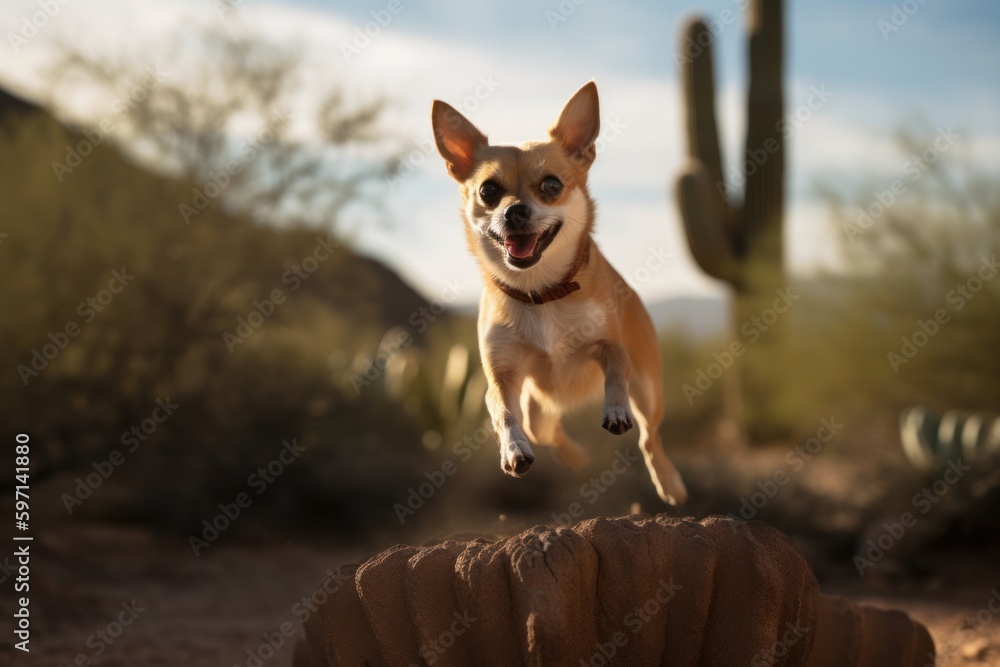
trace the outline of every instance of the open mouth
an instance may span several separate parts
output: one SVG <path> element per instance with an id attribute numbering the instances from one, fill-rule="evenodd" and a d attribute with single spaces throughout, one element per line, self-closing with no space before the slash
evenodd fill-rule
<path id="1" fill-rule="evenodd" d="M 544 251 L 551 243 L 560 230 L 562 225 L 561 220 L 540 233 L 524 234 L 513 234 L 502 237 L 490 231 L 489 235 L 496 243 L 504 249 L 507 263 L 513 267 L 521 269 L 528 268 L 539 261 Z"/>

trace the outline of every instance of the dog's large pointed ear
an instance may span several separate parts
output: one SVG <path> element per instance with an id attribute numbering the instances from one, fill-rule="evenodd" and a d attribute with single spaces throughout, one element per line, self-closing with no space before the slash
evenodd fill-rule
<path id="1" fill-rule="evenodd" d="M 472 173 L 475 163 L 475 153 L 478 148 L 487 144 L 488 140 L 475 126 L 460 113 L 448 104 L 436 99 L 432 106 L 432 123 L 436 144 L 440 154 L 445 159 L 449 173 L 460 182 L 464 182 Z"/>
<path id="2" fill-rule="evenodd" d="M 585 167 L 589 167 L 596 157 L 595 143 L 599 134 L 600 124 L 599 104 L 596 83 L 592 80 L 577 91 L 564 106 L 556 123 L 549 131 L 550 137 L 559 143 L 574 160 L 581 163 Z"/>

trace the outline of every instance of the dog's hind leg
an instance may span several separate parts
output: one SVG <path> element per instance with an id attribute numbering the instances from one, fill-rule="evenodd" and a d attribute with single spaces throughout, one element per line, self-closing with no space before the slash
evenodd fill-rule
<path id="1" fill-rule="evenodd" d="M 564 430 L 559 416 L 553 412 L 546 409 L 532 393 L 532 388 L 529 380 L 522 395 L 521 404 L 524 420 L 524 428 L 529 438 L 537 444 L 553 447 L 555 456 L 563 466 L 571 470 L 577 469 L 585 465 L 589 461 L 589 456 L 582 446 L 569 436 Z"/>
<path id="2" fill-rule="evenodd" d="M 663 415 L 662 394 L 659 385 L 654 383 L 651 378 L 640 373 L 634 373 L 629 389 L 631 405 L 639 426 L 640 436 L 639 444 L 648 470 L 661 499 L 672 505 L 681 505 L 686 502 L 688 494 L 684 483 L 678 471 L 664 450 L 659 433 L 659 428 Z"/>

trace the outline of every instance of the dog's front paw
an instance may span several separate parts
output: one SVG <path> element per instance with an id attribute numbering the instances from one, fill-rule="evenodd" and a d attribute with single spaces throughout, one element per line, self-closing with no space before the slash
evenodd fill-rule
<path id="1" fill-rule="evenodd" d="M 602 414 L 602 427 L 615 435 L 622 435 L 634 427 L 634 421 L 631 409 L 627 406 L 613 406 L 605 405 Z"/>
<path id="2" fill-rule="evenodd" d="M 526 473 L 535 459 L 530 443 L 524 433 L 507 432 L 500 437 L 501 468 L 505 473 L 514 477 L 520 477 Z"/>

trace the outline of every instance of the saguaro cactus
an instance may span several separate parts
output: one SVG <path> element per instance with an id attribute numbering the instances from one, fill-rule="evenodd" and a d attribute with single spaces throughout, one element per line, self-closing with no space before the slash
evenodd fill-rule
<path id="1" fill-rule="evenodd" d="M 734 323 L 738 334 L 745 323 L 760 315 L 784 284 L 782 227 L 784 207 L 783 64 L 783 0 L 750 0 L 749 5 L 749 80 L 745 149 L 736 180 L 745 182 L 743 202 L 730 202 L 726 189 L 716 120 L 712 44 L 716 36 L 701 18 L 690 21 L 684 28 L 679 58 L 682 65 L 689 160 L 677 181 L 677 197 L 691 252 L 698 265 L 709 275 L 733 287 Z M 780 354 L 780 324 L 766 332 L 767 342 L 748 344 L 739 369 L 728 371 L 727 408 L 753 440 L 783 433 L 781 413 L 776 410 L 777 380 L 784 367 L 775 357 Z"/>

